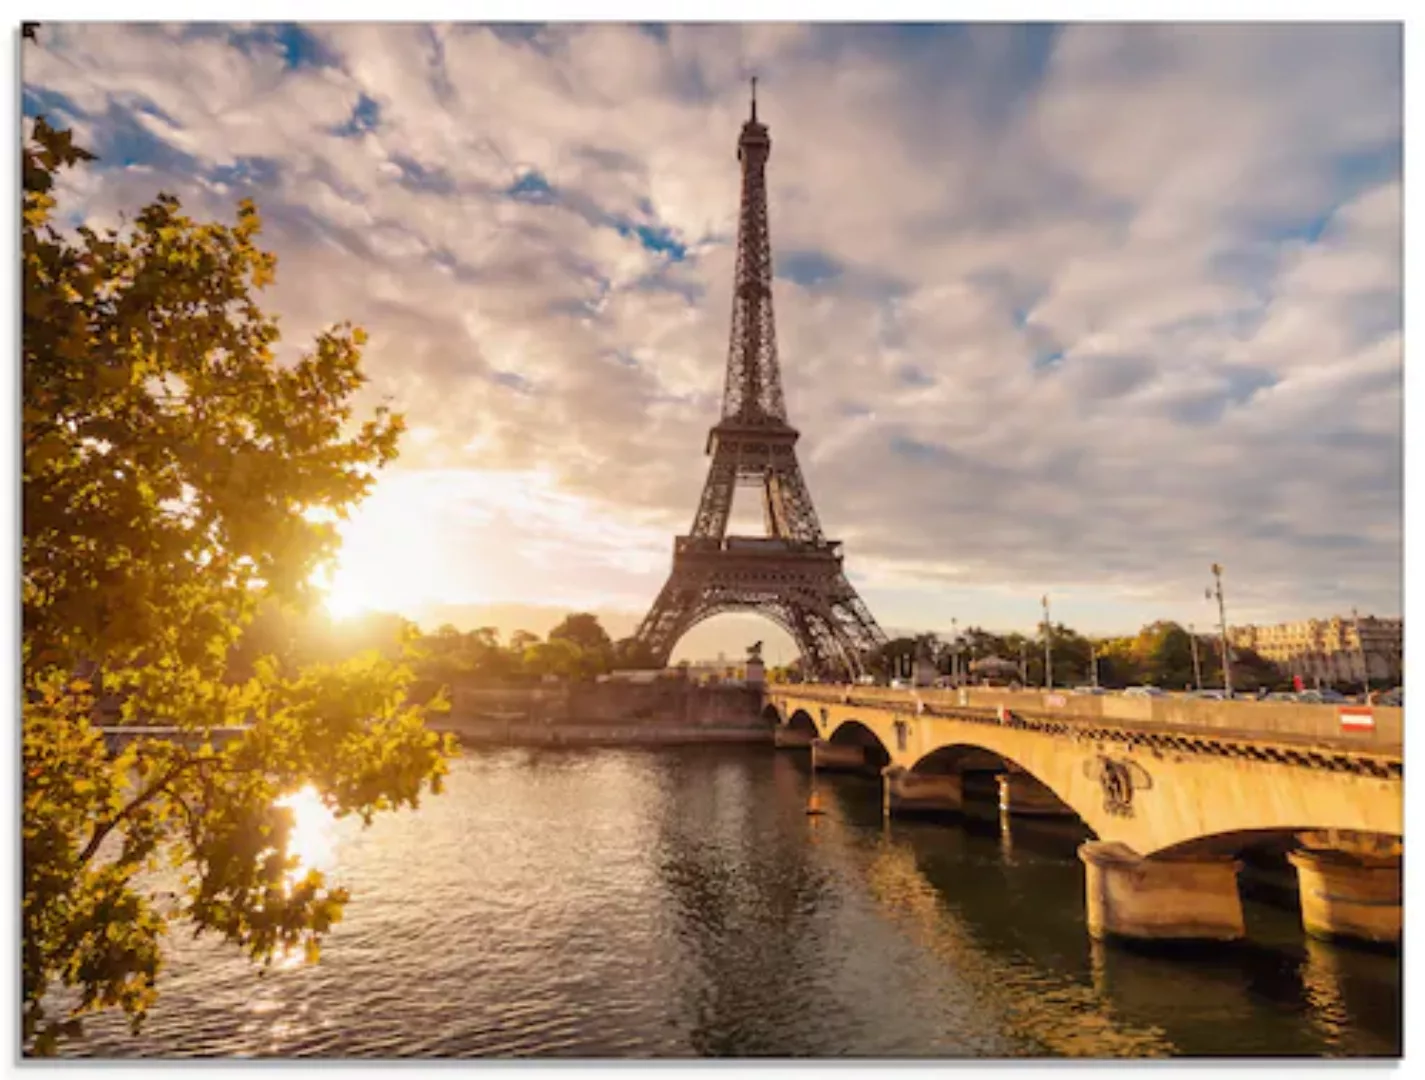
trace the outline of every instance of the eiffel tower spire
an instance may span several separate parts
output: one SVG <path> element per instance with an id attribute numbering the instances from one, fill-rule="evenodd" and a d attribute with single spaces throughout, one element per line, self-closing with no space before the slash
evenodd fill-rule
<path id="1" fill-rule="evenodd" d="M 766 166 L 772 147 L 767 127 L 756 119 L 756 78 L 752 80 L 751 115 L 742 127 L 737 153 L 742 169 L 742 190 L 731 331 L 722 417 L 747 425 L 785 425 L 786 417 L 778 360 L 772 300 L 772 264 L 767 209 Z"/>
<path id="2" fill-rule="evenodd" d="M 757 119 L 756 79 L 752 80 L 751 111 L 738 139 L 742 192 L 731 328 L 721 420 L 709 432 L 706 451 L 712 460 L 690 534 L 675 538 L 673 572 L 635 635 L 661 663 L 666 661 L 679 637 L 703 619 L 728 611 L 755 610 L 783 627 L 797 643 L 808 669 L 822 676 L 855 677 L 863 672 L 868 654 L 887 639 L 843 573 L 840 543 L 825 538 L 795 454 L 799 433 L 788 424 L 782 390 L 772 302 L 772 263 L 767 210 L 766 167 L 772 145 L 767 127 Z M 765 533 L 761 538 L 726 535 L 736 487 L 740 484 L 761 488 Z"/>

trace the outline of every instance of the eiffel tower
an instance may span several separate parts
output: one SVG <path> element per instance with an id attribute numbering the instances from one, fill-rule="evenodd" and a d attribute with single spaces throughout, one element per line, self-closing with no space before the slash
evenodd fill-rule
<path id="1" fill-rule="evenodd" d="M 772 272 L 765 171 L 771 145 L 767 127 L 756 119 L 756 79 L 752 80 L 751 118 L 742 127 L 737 153 L 742 166 L 742 192 L 731 333 L 721 420 L 710 430 L 705 451 L 712 460 L 690 535 L 675 537 L 672 573 L 635 635 L 657 662 L 665 663 L 678 639 L 698 622 L 728 611 L 757 611 L 781 626 L 795 640 L 807 669 L 817 677 L 853 679 L 864 672 L 869 653 L 887 639 L 843 572 L 840 542 L 825 538 L 794 451 L 800 433 L 788 424 L 781 385 L 772 303 Z M 766 535 L 759 538 L 726 535 L 735 489 L 739 484 L 761 488 Z"/>

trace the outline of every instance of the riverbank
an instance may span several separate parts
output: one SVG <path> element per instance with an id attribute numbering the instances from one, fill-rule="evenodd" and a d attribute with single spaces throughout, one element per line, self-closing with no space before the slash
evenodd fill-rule
<path id="1" fill-rule="evenodd" d="M 559 687 L 503 688 L 456 686 L 451 711 L 428 722 L 433 730 L 450 733 L 466 744 L 506 746 L 673 746 L 706 743 L 721 744 L 772 744 L 772 725 L 762 717 L 761 691 L 745 687 L 706 687 L 679 680 L 667 680 L 649 685 L 575 683 Z"/>
<path id="2" fill-rule="evenodd" d="M 531 723 L 527 721 L 490 721 L 468 720 L 460 723 L 441 722 L 431 724 L 432 729 L 454 734 L 463 744 L 498 746 L 671 746 L 699 744 L 772 744 L 772 728 L 690 726 L 662 724 L 554 723 Z"/>

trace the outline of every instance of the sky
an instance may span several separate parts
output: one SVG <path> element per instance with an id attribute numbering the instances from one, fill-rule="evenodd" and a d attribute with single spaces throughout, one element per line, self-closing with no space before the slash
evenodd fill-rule
<path id="1" fill-rule="evenodd" d="M 65 179 L 60 202 L 72 223 L 112 224 L 167 189 L 196 217 L 232 220 L 240 197 L 258 200 L 279 278 L 265 296 L 293 357 L 323 326 L 349 318 L 368 329 L 366 407 L 390 400 L 409 422 L 401 456 L 350 523 L 333 597 L 438 623 L 546 631 L 568 610 L 595 610 L 616 636 L 631 632 L 668 575 L 674 535 L 688 531 L 706 470 L 705 435 L 719 415 L 729 325 L 739 177 L 735 148 L 753 73 L 773 146 L 768 172 L 779 355 L 802 467 L 827 534 L 844 542 L 848 575 L 887 631 L 1033 630 L 1047 593 L 1053 618 L 1090 634 L 1129 633 L 1158 617 L 1208 627 L 1218 614 L 1203 592 L 1221 562 L 1231 624 L 1402 610 L 1402 37 L 1395 25 L 474 25 L 345 24 L 202 26 L 48 23 L 22 53 L 23 112 L 70 126 L 101 161 Z M 755 616 L 720 616 L 689 633 L 674 656 L 735 655 L 759 637 L 775 662 L 793 655 L 785 634 Z M 760 533 L 751 494 L 734 519 Z"/>

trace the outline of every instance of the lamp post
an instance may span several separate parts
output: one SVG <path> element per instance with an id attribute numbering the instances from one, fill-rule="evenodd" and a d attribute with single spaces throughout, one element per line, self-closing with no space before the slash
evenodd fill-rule
<path id="1" fill-rule="evenodd" d="M 1099 685 L 1097 659 L 1096 642 L 1090 642 L 1091 656 L 1091 679 L 1093 688 L 1097 689 Z"/>
<path id="2" fill-rule="evenodd" d="M 1047 594 L 1042 597 L 1044 613 L 1045 659 L 1045 689 L 1053 690 L 1052 670 L 1051 627 L 1049 605 Z"/>
<path id="3" fill-rule="evenodd" d="M 1021 639 L 1020 646 L 1020 686 L 1027 689 L 1027 643 Z"/>
<path id="4" fill-rule="evenodd" d="M 1232 695 L 1231 666 L 1231 657 L 1228 639 L 1222 583 L 1222 568 L 1220 564 L 1215 563 L 1210 567 L 1215 579 L 1215 589 L 1209 588 L 1206 593 L 1208 600 L 1216 598 L 1219 610 L 1224 688 L 1226 696 L 1230 699 Z"/>
<path id="5" fill-rule="evenodd" d="M 1370 677 L 1368 661 L 1364 648 L 1364 643 L 1360 631 L 1360 623 L 1357 609 L 1353 606 L 1352 611 L 1353 624 L 1357 640 L 1357 646 L 1361 660 L 1363 680 L 1363 689 L 1369 703 L 1370 687 Z"/>
<path id="6" fill-rule="evenodd" d="M 958 687 L 960 682 L 959 644 L 958 635 L 958 622 L 956 618 L 952 618 L 951 655 L 951 680 L 952 686 Z"/>
<path id="7" fill-rule="evenodd" d="M 1202 678 L 1197 639 L 1193 625 L 1189 624 L 1188 628 L 1190 636 L 1190 640 L 1194 675 L 1195 686 L 1198 691 L 1202 691 Z"/>

